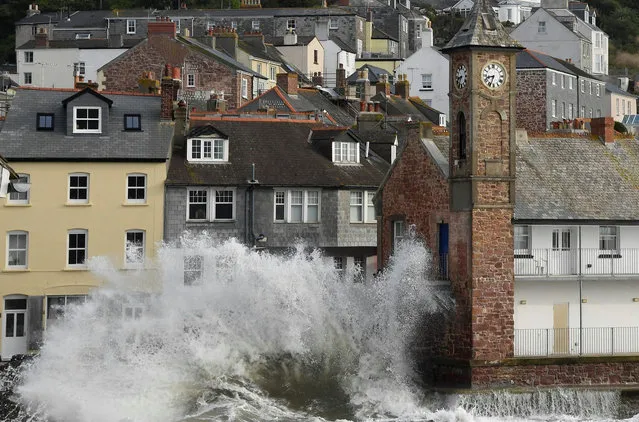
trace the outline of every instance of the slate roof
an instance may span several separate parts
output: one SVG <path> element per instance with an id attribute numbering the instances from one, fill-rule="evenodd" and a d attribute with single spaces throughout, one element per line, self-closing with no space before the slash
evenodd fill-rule
<path id="1" fill-rule="evenodd" d="M 372 85 L 376 84 L 380 79 L 381 75 L 387 75 L 392 76 L 391 73 L 384 69 L 369 64 L 365 64 L 358 69 L 354 73 L 350 75 L 345 79 L 348 84 L 355 84 L 358 79 L 358 70 L 368 69 L 368 78 L 371 84 Z"/>
<path id="2" fill-rule="evenodd" d="M 469 47 L 491 47 L 512 48 L 519 49 L 523 48 L 517 41 L 511 38 L 495 15 L 489 0 L 476 0 L 473 8 L 461 28 L 445 46 L 441 51 L 445 53 L 458 48 Z"/>
<path id="3" fill-rule="evenodd" d="M 334 119 L 337 124 L 341 126 L 352 126 L 355 122 L 355 118 L 349 114 L 342 108 L 333 103 L 322 91 L 315 89 L 298 89 L 298 95 L 314 106 L 318 110 L 326 110 L 329 116 Z"/>
<path id="4" fill-rule="evenodd" d="M 580 77 L 588 78 L 594 80 L 601 81 L 599 78 L 592 75 L 584 71 L 572 63 L 559 59 L 554 59 L 557 61 L 563 66 L 567 68 L 571 71 L 571 73 L 575 74 Z"/>
<path id="5" fill-rule="evenodd" d="M 110 44 L 108 39 L 93 38 L 91 39 L 82 39 L 60 40 L 49 40 L 49 48 L 66 48 L 89 49 L 96 49 L 119 48 L 126 49 L 131 48 L 144 40 L 141 38 L 122 38 L 122 46 L 108 45 Z M 36 49 L 36 44 L 35 40 L 30 40 L 16 49 L 16 50 L 31 49 Z"/>
<path id="6" fill-rule="evenodd" d="M 613 83 L 606 83 L 606 91 L 617 94 L 622 95 L 629 97 L 635 98 L 639 98 L 639 96 L 633 94 L 620 88 L 619 87 L 619 86 Z"/>
<path id="7" fill-rule="evenodd" d="M 271 37 L 270 39 L 271 43 L 275 46 L 281 47 L 298 46 L 305 46 L 309 44 L 312 40 L 316 38 L 314 35 L 310 36 L 305 36 L 297 35 L 297 44 L 284 44 L 284 37 Z"/>
<path id="8" fill-rule="evenodd" d="M 401 118 L 405 120 L 410 117 L 413 121 L 429 121 L 436 125 L 439 125 L 439 115 L 441 113 L 424 104 L 416 105 L 420 101 L 416 99 L 405 99 L 397 95 L 386 96 L 382 91 L 371 98 L 371 101 L 379 101 L 380 107 L 388 117 L 392 117 Z"/>
<path id="9" fill-rule="evenodd" d="M 385 32 L 378 28 L 374 27 L 373 28 L 371 36 L 372 39 L 389 39 L 396 42 L 398 41 L 396 38 L 391 36 Z"/>
<path id="10" fill-rule="evenodd" d="M 525 49 L 517 54 L 516 59 L 516 69 L 532 69 L 547 68 L 570 74 L 574 74 L 574 72 L 565 66 L 556 59 L 546 54 L 528 49 Z"/>
<path id="11" fill-rule="evenodd" d="M 354 53 L 356 53 L 356 50 L 354 49 L 341 39 L 339 36 L 331 34 L 330 36 L 329 34 L 329 39 L 337 44 L 338 47 L 347 52 Z"/>
<path id="12" fill-rule="evenodd" d="M 52 13 L 41 13 L 35 14 L 31 16 L 26 16 L 15 23 L 17 25 L 27 25 L 47 23 L 58 23 L 62 16 L 58 13 Z"/>
<path id="13" fill-rule="evenodd" d="M 69 17 L 64 16 L 58 23 L 57 27 L 62 28 L 106 28 L 106 22 L 105 18 L 113 14 L 110 10 L 90 10 L 88 11 L 80 11 L 72 12 Z"/>
<path id="14" fill-rule="evenodd" d="M 103 92 L 99 93 L 113 102 L 108 117 L 102 124 L 102 135 L 67 135 L 67 112 L 62 104 L 64 100 L 76 94 L 77 90 L 65 89 L 38 89 L 18 88 L 0 134 L 0 154 L 10 161 L 54 160 L 119 161 L 161 161 L 167 159 L 172 135 L 172 126 L 160 122 L 160 97 L 136 94 L 114 94 Z M 54 122 L 54 131 L 36 131 L 37 113 L 55 113 Z M 140 114 L 142 131 L 123 131 L 123 114 Z"/>
<path id="15" fill-rule="evenodd" d="M 207 185 L 230 186 L 247 185 L 247 180 L 251 178 L 251 164 L 255 164 L 256 177 L 261 186 L 289 186 L 335 188 L 342 187 L 378 187 L 389 165 L 373 153 L 367 159 L 362 152 L 360 165 L 334 165 L 330 157 L 320 152 L 317 146 L 308 141 L 312 129 L 320 132 L 315 132 L 315 139 L 330 139 L 330 136 L 338 136 L 347 129 L 337 130 L 333 127 L 329 127 L 330 134 L 323 134 L 322 127 L 312 123 L 287 120 L 276 120 L 257 119 L 253 120 L 215 120 L 207 123 L 229 136 L 229 162 L 222 164 L 198 164 L 188 163 L 182 155 L 174 154 L 170 163 L 167 181 L 167 185 Z"/>

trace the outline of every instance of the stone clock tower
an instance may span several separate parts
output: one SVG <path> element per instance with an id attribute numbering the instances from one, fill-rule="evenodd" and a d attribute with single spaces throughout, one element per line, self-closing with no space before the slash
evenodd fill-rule
<path id="1" fill-rule="evenodd" d="M 476 0 L 473 10 L 460 30 L 442 50 L 450 56 L 450 115 L 451 127 L 449 161 L 450 171 L 450 248 L 449 261 L 451 282 L 457 305 L 455 325 L 450 334 L 447 347 L 449 358 L 466 362 L 492 361 L 513 357 L 514 315 L 513 233 L 512 219 L 515 197 L 515 160 L 516 54 L 523 48 L 508 35 L 494 14 L 488 0 Z M 473 375 L 469 372 L 470 381 L 473 385 Z"/>

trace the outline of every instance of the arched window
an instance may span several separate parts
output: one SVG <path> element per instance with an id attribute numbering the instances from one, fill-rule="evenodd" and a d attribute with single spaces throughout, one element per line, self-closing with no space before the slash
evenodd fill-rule
<path id="1" fill-rule="evenodd" d="M 459 126 L 459 155 L 460 159 L 465 159 L 467 152 L 467 143 L 466 122 L 465 117 L 462 111 L 461 113 L 460 111 L 458 120 Z"/>

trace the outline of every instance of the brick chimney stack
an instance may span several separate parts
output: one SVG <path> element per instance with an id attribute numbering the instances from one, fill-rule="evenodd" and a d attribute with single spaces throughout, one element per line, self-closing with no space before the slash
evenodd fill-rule
<path id="1" fill-rule="evenodd" d="M 378 93 L 383 92 L 388 97 L 391 93 L 390 84 L 388 81 L 388 75 L 383 74 L 385 75 L 381 75 L 380 79 L 376 84 L 376 93 Z"/>
<path id="2" fill-rule="evenodd" d="M 338 68 L 336 71 L 336 88 L 337 92 L 341 95 L 345 95 L 346 83 L 346 71 L 344 68 L 342 63 L 340 63 Z"/>
<path id="3" fill-rule="evenodd" d="M 38 48 L 48 48 L 49 46 L 49 41 L 47 31 L 45 28 L 40 28 L 38 32 L 35 36 L 35 47 Z"/>
<path id="4" fill-rule="evenodd" d="M 398 80 L 395 84 L 395 94 L 399 96 L 404 99 L 408 99 L 410 90 L 410 84 L 405 73 L 398 76 Z"/>
<path id="5" fill-rule="evenodd" d="M 281 73 L 277 75 L 277 86 L 284 90 L 287 94 L 292 95 L 297 95 L 298 91 L 298 75 L 295 73 Z"/>
<path id="6" fill-rule="evenodd" d="M 176 26 L 175 22 L 172 22 L 169 17 L 156 17 L 156 21 L 149 21 L 148 25 L 147 36 L 150 38 L 154 36 L 161 36 L 176 37 Z"/>
<path id="7" fill-rule="evenodd" d="M 324 83 L 324 79 L 321 72 L 314 72 L 313 76 L 312 77 L 312 82 L 313 86 L 318 86 L 323 87 Z"/>
<path id="8" fill-rule="evenodd" d="M 165 71 L 161 81 L 161 120 L 173 120 L 173 104 L 177 99 L 179 90 L 181 87 L 180 68 L 165 64 Z"/>
<path id="9" fill-rule="evenodd" d="M 594 135 L 599 137 L 606 145 L 610 144 L 614 142 L 614 119 L 611 117 L 602 117 L 600 118 L 595 118 L 591 119 L 591 133 Z"/>

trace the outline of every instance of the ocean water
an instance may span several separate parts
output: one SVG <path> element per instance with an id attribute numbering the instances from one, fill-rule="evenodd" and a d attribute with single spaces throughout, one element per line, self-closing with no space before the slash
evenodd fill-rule
<path id="1" fill-rule="evenodd" d="M 45 342 L 39 355 L 16 370 L 6 371 L 2 383 L 10 386 L 16 406 L 3 417 L 9 421 L 108 422 L 249 421 L 449 421 L 518 420 L 571 421 L 626 419 L 639 422 L 639 410 L 620 412 L 620 396 L 617 392 L 561 390 L 532 392 L 524 395 L 494 392 L 478 395 L 444 395 L 427 392 L 421 385 L 412 354 L 417 336 L 434 316 L 455 306 L 444 288 L 429 279 L 430 254 L 419 241 L 410 238 L 400 245 L 388 268 L 372 281 L 360 283 L 356 269 L 336 272 L 330 259 L 301 245 L 281 256 L 247 248 L 233 240 L 218 244 L 205 234 L 195 237 L 186 234 L 178 246 L 164 245 L 153 264 L 155 271 L 117 271 L 106 258 L 92 258 L 90 269 L 105 282 L 85 304 L 67 310 L 64 320 L 47 331 Z M 184 262 L 201 278 L 191 286 L 184 286 Z"/>

